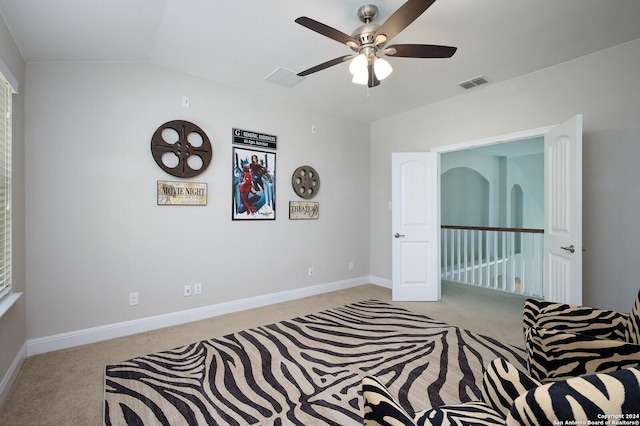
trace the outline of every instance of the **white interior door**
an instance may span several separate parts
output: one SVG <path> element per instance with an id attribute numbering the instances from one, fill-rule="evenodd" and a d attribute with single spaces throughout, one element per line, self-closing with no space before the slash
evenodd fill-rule
<path id="1" fill-rule="evenodd" d="M 545 220 L 544 247 L 545 252 L 543 290 L 545 300 L 557 302 L 581 305 L 582 301 L 582 115 L 578 115 L 545 133 Z"/>
<path id="2" fill-rule="evenodd" d="M 436 301 L 440 299 L 440 263 L 439 250 L 440 246 L 439 187 L 438 154 L 430 152 L 392 153 L 392 236 L 392 299 L 396 301 Z"/>

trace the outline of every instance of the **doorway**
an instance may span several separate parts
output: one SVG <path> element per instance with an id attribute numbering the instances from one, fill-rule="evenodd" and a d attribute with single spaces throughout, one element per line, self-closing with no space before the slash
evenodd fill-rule
<path id="1" fill-rule="evenodd" d="M 431 192 L 429 200 L 417 201 L 425 198 L 425 192 L 410 192 L 416 185 L 403 186 L 401 177 L 404 172 L 401 167 L 392 167 L 392 227 L 396 241 L 392 241 L 393 295 L 404 289 L 402 267 L 409 260 L 402 257 L 400 240 L 411 239 L 412 243 L 426 247 L 435 243 L 437 254 L 419 259 L 422 265 L 414 265 L 413 270 L 425 270 L 431 273 L 440 271 L 441 242 L 440 237 L 440 157 L 444 153 L 497 145 L 505 141 L 515 141 L 544 136 L 544 203 L 545 219 L 544 223 L 543 292 L 545 299 L 563 303 L 582 304 L 582 253 L 582 115 L 577 115 L 562 124 L 432 149 L 430 153 L 419 152 L 411 153 L 393 153 L 394 158 L 400 154 L 410 162 L 412 155 L 424 159 L 425 164 L 435 158 L 438 167 L 422 167 L 425 182 L 419 184 L 430 188 L 435 185 L 436 190 Z M 396 220 L 402 216 L 402 207 L 415 204 L 436 205 L 434 216 L 421 218 L 421 223 L 435 224 L 433 231 L 438 235 L 437 240 L 421 238 L 416 239 L 411 235 L 398 232 L 402 224 Z M 505 222 L 511 217 L 504 208 L 501 213 Z M 416 291 L 412 300 L 421 300 L 422 291 Z M 506 204 L 506 193 L 502 193 L 499 198 Z M 436 292 L 439 298 L 440 287 L 438 278 Z"/>
<path id="2" fill-rule="evenodd" d="M 540 136 L 444 153 L 440 156 L 441 190 L 441 279 L 476 287 L 487 288 L 532 297 L 542 297 L 542 272 L 544 216 L 544 138 Z"/>

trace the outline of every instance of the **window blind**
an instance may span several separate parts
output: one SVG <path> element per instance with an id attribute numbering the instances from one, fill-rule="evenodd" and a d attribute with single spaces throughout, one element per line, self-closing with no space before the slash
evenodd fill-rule
<path id="1" fill-rule="evenodd" d="M 9 293 L 11 285 L 12 251 L 11 200 L 12 194 L 11 187 L 12 153 L 11 140 L 12 135 L 11 116 L 11 101 L 13 92 L 12 88 L 4 76 L 0 72 L 0 298 Z"/>

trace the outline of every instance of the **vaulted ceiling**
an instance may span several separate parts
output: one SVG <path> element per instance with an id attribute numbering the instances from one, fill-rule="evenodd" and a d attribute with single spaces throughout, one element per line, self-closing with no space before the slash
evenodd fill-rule
<path id="1" fill-rule="evenodd" d="M 275 71 L 296 73 L 333 58 L 352 53 L 348 47 L 295 23 L 296 17 L 307 16 L 348 34 L 361 25 L 356 13 L 364 0 L 93 0 L 0 0 L 0 11 L 26 62 L 143 62 L 159 65 L 348 118 L 367 122 L 394 115 L 428 103 L 468 93 L 457 84 L 482 75 L 489 80 L 489 84 L 468 90 L 472 91 L 632 40 L 640 38 L 640 0 L 438 0 L 412 24 L 393 39 L 392 43 L 439 44 L 458 47 L 456 54 L 450 59 L 387 58 L 395 71 L 375 89 L 353 84 L 346 62 L 300 79 L 292 88 L 265 79 Z M 381 24 L 403 4 L 404 0 L 375 0 L 379 15 L 375 22 Z"/>

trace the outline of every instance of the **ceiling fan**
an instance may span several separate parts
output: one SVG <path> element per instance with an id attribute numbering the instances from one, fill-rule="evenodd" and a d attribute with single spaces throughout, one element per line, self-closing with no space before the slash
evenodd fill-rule
<path id="1" fill-rule="evenodd" d="M 382 58 L 378 54 L 394 57 L 421 58 L 450 58 L 456 51 L 457 47 L 419 44 L 399 44 L 388 46 L 385 44 L 408 26 L 433 4 L 436 0 L 408 0 L 381 25 L 372 23 L 378 12 L 378 8 L 374 5 L 365 5 L 359 8 L 358 17 L 364 23 L 353 32 L 351 36 L 324 24 L 307 17 L 298 17 L 295 22 L 309 29 L 346 45 L 356 53 L 339 57 L 315 66 L 297 74 L 299 76 L 306 76 L 352 59 L 350 70 L 353 75 L 353 82 L 359 84 L 365 84 L 369 87 L 379 86 L 381 80 L 387 77 L 391 73 L 392 69 L 388 62 Z"/>

